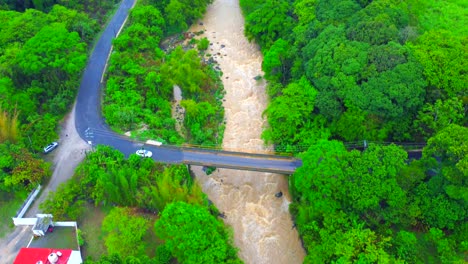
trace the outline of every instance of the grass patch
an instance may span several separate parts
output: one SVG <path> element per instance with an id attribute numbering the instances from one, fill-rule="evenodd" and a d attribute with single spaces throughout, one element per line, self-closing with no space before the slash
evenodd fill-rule
<path id="1" fill-rule="evenodd" d="M 84 245 L 82 248 L 82 255 L 84 260 L 88 259 L 97 260 L 103 255 L 107 253 L 106 248 L 104 244 L 104 237 L 101 231 L 101 227 L 103 219 L 107 215 L 111 208 L 112 207 L 94 207 L 92 204 L 86 203 L 84 212 L 80 218 L 79 225 L 79 229 L 81 229 L 84 240 Z"/>
<path id="2" fill-rule="evenodd" d="M 149 220 L 149 224 L 148 229 L 144 237 L 143 236 L 143 241 L 147 244 L 146 251 L 146 255 L 152 258 L 157 256 L 156 255 L 156 250 L 157 246 L 161 245 L 165 242 L 158 238 L 155 232 L 154 225 L 157 219 L 159 219 L 158 215 L 152 214 L 139 213 L 138 215 L 143 217 Z"/>
<path id="3" fill-rule="evenodd" d="M 20 191 L 13 193 L 0 192 L 0 238 L 11 232 L 14 226 L 11 218 L 14 217 L 28 195 L 26 191 Z"/>

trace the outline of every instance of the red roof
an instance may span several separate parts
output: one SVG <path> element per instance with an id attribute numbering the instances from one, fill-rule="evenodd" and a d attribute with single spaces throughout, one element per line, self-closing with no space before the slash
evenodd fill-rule
<path id="1" fill-rule="evenodd" d="M 13 264 L 37 264 L 39 260 L 44 264 L 49 264 L 48 257 L 51 253 L 55 253 L 59 251 L 62 253 L 62 256 L 58 257 L 56 264 L 67 264 L 71 254 L 73 250 L 67 249 L 59 249 L 37 248 L 21 248 Z"/>

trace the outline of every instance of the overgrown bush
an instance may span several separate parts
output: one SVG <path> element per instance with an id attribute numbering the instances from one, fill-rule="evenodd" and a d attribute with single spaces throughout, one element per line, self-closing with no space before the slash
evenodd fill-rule
<path id="1" fill-rule="evenodd" d="M 197 45 L 197 49 L 200 51 L 204 51 L 208 49 L 210 43 L 208 39 L 205 37 L 203 38 L 202 38 L 198 41 Z"/>

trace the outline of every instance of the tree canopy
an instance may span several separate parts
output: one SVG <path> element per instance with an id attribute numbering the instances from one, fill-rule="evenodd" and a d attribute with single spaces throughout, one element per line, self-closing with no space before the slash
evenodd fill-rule
<path id="1" fill-rule="evenodd" d="M 331 137 L 339 140 L 409 141 L 427 138 L 434 134 L 435 130 L 421 129 L 413 123 L 413 119 L 427 126 L 428 118 L 419 112 L 435 107 L 437 100 L 457 99 L 465 103 L 466 93 L 463 86 L 467 81 L 463 72 L 466 53 L 466 30 L 448 31 L 446 25 L 454 25 L 463 19 L 462 4 L 456 1 L 418 3 L 414 1 L 407 3 L 386 0 L 372 1 L 282 1 L 241 3 L 246 21 L 245 35 L 259 43 L 264 54 L 263 68 L 272 100 L 266 116 L 274 115 L 276 106 L 281 107 L 274 98 L 283 96 L 282 91 L 305 76 L 317 94 L 310 120 L 326 118 L 326 122 L 317 122 L 311 127 L 302 127 L 300 131 L 326 128 L 331 133 Z M 289 149 L 285 145 L 289 140 L 278 137 L 274 142 L 278 149 Z M 289 129 L 289 124 L 275 123 L 271 129 Z M 282 19 L 281 31 L 275 26 L 277 17 Z M 295 95 L 295 101 L 309 101 L 311 100 Z M 464 113 L 462 118 L 456 120 L 460 123 L 467 123 Z M 273 2 L 278 8 L 267 7 Z M 268 16 L 272 12 L 280 12 L 272 16 Z M 445 13 L 435 16 L 436 11 Z"/>
<path id="2" fill-rule="evenodd" d="M 143 255 L 146 246 L 142 239 L 149 227 L 148 221 L 132 212 L 131 208 L 121 208 L 117 207 L 112 209 L 108 215 L 104 219 L 102 226 L 102 230 L 107 234 L 104 240 L 109 254 L 118 254 L 122 256 L 136 256 Z"/>
<path id="3" fill-rule="evenodd" d="M 31 190 L 50 176 L 49 166 L 37 156 L 36 152 L 42 152 L 44 146 L 57 139 L 57 123 L 69 109 L 77 90 L 81 73 L 87 59 L 87 49 L 89 44 L 97 31 L 97 23 L 84 13 L 61 6 L 54 6 L 50 5 L 47 13 L 34 9 L 28 9 L 23 12 L 0 10 L 0 145 L 3 160 L 0 175 L 0 190 L 7 192 L 18 192 L 23 189 Z M 20 3 L 6 1 L 7 8 L 17 8 Z M 34 1 L 45 8 L 50 2 Z"/>
<path id="4" fill-rule="evenodd" d="M 230 244 L 231 237 L 224 228 L 222 223 L 201 207 L 196 205 L 192 205 L 182 202 L 177 202 L 169 205 L 166 208 L 161 214 L 160 218 L 155 225 L 155 231 L 158 236 L 165 241 L 168 249 L 176 257 L 179 262 L 184 263 L 242 263 L 236 256 L 236 251 Z"/>
<path id="5" fill-rule="evenodd" d="M 347 1 L 298 0 L 290 1 L 273 1 L 279 8 L 266 8 L 270 2 L 252 1 L 240 1 L 246 21 L 245 35 L 260 45 L 265 58 L 262 65 L 268 85 L 267 90 L 271 100 L 264 114 L 269 124 L 263 135 L 265 142 L 274 144 L 276 151 L 293 152 L 302 158 L 303 164 L 290 179 L 290 190 L 294 198 L 290 208 L 308 254 L 304 263 L 462 263 L 466 253 L 466 201 L 465 152 L 467 95 L 466 90 L 466 27 L 461 26 L 466 20 L 466 4 L 456 0 L 434 1 L 351 0 Z M 422 159 L 410 161 L 404 150 L 387 142 L 427 142 Z M 277 18 L 285 21 L 278 27 Z M 358 146 L 360 151 L 346 149 Z M 377 145 L 361 143 L 375 141 Z"/>
<path id="6" fill-rule="evenodd" d="M 222 124 L 224 113 L 221 102 L 223 94 L 223 88 L 220 78 L 220 73 L 214 70 L 212 66 L 202 61 L 204 49 L 190 49 L 186 51 L 179 45 L 166 53 L 158 47 L 163 37 L 186 28 L 183 24 L 201 16 L 209 1 L 198 1 L 192 6 L 183 1 L 169 1 L 164 8 L 149 4 L 140 3 L 131 11 L 129 23 L 114 41 L 115 50 L 111 56 L 109 64 L 109 74 L 106 83 L 103 111 L 106 120 L 111 127 L 119 132 L 131 131 L 133 135 L 145 139 L 152 139 L 171 144 L 179 144 L 185 141 L 189 143 L 208 145 L 212 147 L 220 144 L 224 129 Z M 181 104 L 185 111 L 183 121 L 176 131 L 176 121 L 173 114 L 174 87 L 180 87 L 183 99 Z M 177 16 L 186 17 L 187 21 Z M 195 12 L 189 14 L 183 12 Z"/>

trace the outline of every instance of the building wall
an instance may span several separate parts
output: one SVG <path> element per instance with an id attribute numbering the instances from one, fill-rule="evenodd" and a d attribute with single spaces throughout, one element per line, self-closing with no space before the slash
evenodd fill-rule
<path id="1" fill-rule="evenodd" d="M 15 226 L 22 225 L 30 225 L 32 226 L 36 224 L 37 218 L 12 218 Z"/>
<path id="2" fill-rule="evenodd" d="M 70 227 L 76 227 L 77 225 L 77 223 L 76 222 L 66 221 L 60 221 L 58 222 L 53 222 L 54 226 Z"/>
<path id="3" fill-rule="evenodd" d="M 31 193 L 30 194 L 25 202 L 22 207 L 20 211 L 17 215 L 16 217 L 18 218 L 22 218 L 28 209 L 31 204 L 35 199 L 41 189 L 41 185 L 40 185 Z"/>

